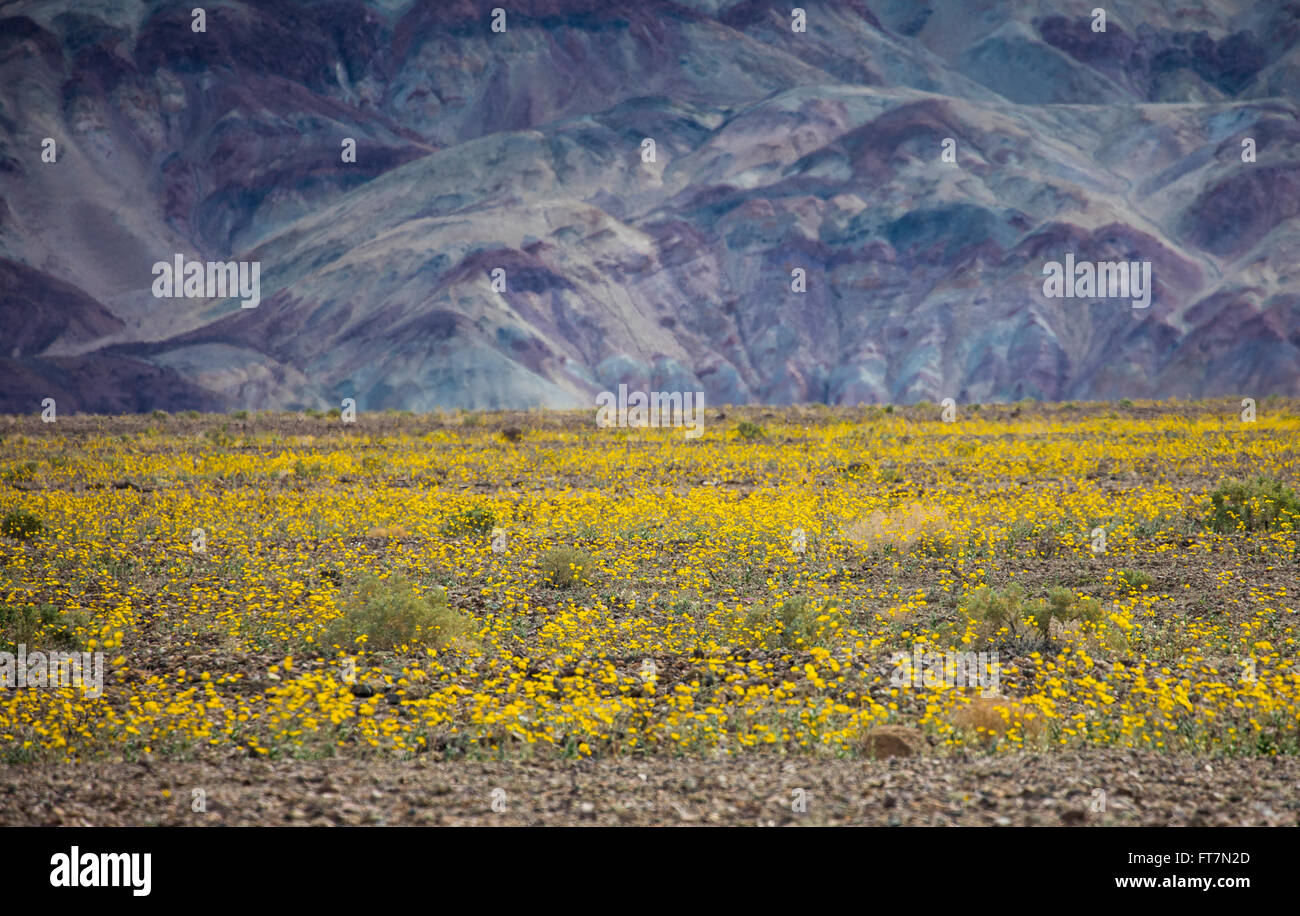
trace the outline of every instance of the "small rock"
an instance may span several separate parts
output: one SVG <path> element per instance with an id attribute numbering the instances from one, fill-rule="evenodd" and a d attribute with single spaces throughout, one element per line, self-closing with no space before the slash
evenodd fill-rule
<path id="1" fill-rule="evenodd" d="M 882 725 L 870 730 L 865 737 L 863 747 L 869 757 L 880 758 L 897 756 L 902 757 L 917 756 L 923 752 L 927 745 L 924 735 L 917 729 L 898 725 Z"/>

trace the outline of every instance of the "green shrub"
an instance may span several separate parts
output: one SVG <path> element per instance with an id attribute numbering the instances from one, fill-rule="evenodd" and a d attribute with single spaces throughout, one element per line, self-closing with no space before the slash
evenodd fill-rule
<path id="1" fill-rule="evenodd" d="M 52 605 L 47 604 L 40 607 L 30 604 L 18 606 L 0 606 L 0 632 L 7 649 L 23 644 L 31 645 L 42 628 L 57 617 L 57 613 Z"/>
<path id="2" fill-rule="evenodd" d="M 1144 588 L 1149 588 L 1154 585 L 1154 579 L 1148 574 L 1141 571 L 1125 569 L 1118 572 L 1119 581 L 1122 585 L 1132 590 L 1138 591 Z"/>
<path id="3" fill-rule="evenodd" d="M 345 594 L 342 615 L 331 622 L 325 629 L 325 644 L 347 649 L 362 645 L 368 649 L 390 650 L 400 646 L 423 645 L 442 649 L 469 636 L 472 624 L 471 619 L 450 606 L 445 591 L 436 588 L 421 595 L 409 580 L 399 574 L 383 578 L 366 572 L 359 576 Z"/>
<path id="4" fill-rule="evenodd" d="M 17 463 L 6 470 L 3 475 L 4 480 L 10 482 L 24 482 L 32 480 L 38 468 L 38 463 L 31 460 Z"/>
<path id="5" fill-rule="evenodd" d="M 0 605 L 0 645 L 7 651 L 15 651 L 18 644 L 25 644 L 30 651 L 49 649 L 69 650 L 80 648 L 74 632 L 77 626 L 85 626 L 85 619 L 77 615 L 62 615 L 53 604 L 44 603 L 39 605 L 29 604 L 18 606 Z"/>
<path id="6" fill-rule="evenodd" d="M 1005 626 L 1010 626 L 1024 617 L 1024 590 L 1017 585 L 1012 585 L 1002 589 L 993 589 L 987 586 L 983 586 L 969 593 L 962 598 L 959 605 L 969 617 L 984 622 L 995 630 Z"/>
<path id="7" fill-rule="evenodd" d="M 0 534 L 6 537 L 21 540 L 31 540 L 41 533 L 43 525 L 39 518 L 31 513 L 24 510 L 11 510 L 0 521 Z"/>
<path id="8" fill-rule="evenodd" d="M 747 440 L 761 439 L 766 437 L 766 431 L 758 424 L 748 421 L 741 421 L 737 428 L 737 433 L 740 438 Z"/>
<path id="9" fill-rule="evenodd" d="M 1257 529 L 1266 531 L 1287 526 L 1295 527 L 1300 524 L 1300 497 L 1277 479 L 1259 476 L 1246 481 L 1232 479 L 1222 483 L 1211 492 L 1211 505 L 1206 523 L 1209 528 L 1218 533 Z"/>
<path id="10" fill-rule="evenodd" d="M 799 596 L 786 599 L 776 606 L 769 608 L 759 607 L 751 610 L 742 622 L 747 629 L 758 631 L 763 644 L 768 648 L 789 651 L 827 645 L 833 633 L 842 626 L 842 612 L 806 596 Z"/>
<path id="11" fill-rule="evenodd" d="M 540 558 L 539 565 L 542 581 L 554 588 L 565 589 L 573 587 L 578 584 L 592 584 L 591 578 L 594 573 L 596 564 L 589 554 L 578 549 L 565 547 L 549 550 Z"/>
<path id="12" fill-rule="evenodd" d="M 491 532 L 497 523 L 495 514 L 491 509 L 484 506 L 475 506 L 456 513 L 449 517 L 442 527 L 443 534 L 447 537 L 456 537 L 468 534 L 482 535 Z"/>
<path id="13" fill-rule="evenodd" d="M 1070 588 L 1054 587 L 1048 590 L 1046 602 L 1032 602 L 1030 615 L 1043 637 L 1050 636 L 1050 622 L 1054 619 L 1064 625 L 1080 621 L 1095 623 L 1103 617 L 1100 603 L 1094 598 L 1076 595 Z"/>
<path id="14" fill-rule="evenodd" d="M 968 616 L 984 624 L 984 637 L 992 639 L 1005 627 L 1013 639 L 1023 639 L 1034 634 L 1026 633 L 1023 622 L 1028 620 L 1037 634 L 1039 642 L 1051 639 L 1053 619 L 1064 628 L 1079 622 L 1099 622 L 1103 615 L 1100 603 L 1094 598 L 1077 596 L 1072 590 L 1062 587 L 1049 588 L 1045 599 L 1027 599 L 1024 590 L 1016 583 L 1001 589 L 994 589 L 983 586 L 964 596 L 959 605 Z"/>
<path id="15" fill-rule="evenodd" d="M 325 474 L 326 467 L 323 461 L 313 459 L 298 459 L 294 465 L 294 476 L 307 479 L 318 479 Z"/>

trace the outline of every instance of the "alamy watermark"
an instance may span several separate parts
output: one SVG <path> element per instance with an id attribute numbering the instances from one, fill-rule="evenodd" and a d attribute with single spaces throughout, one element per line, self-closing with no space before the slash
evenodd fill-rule
<path id="1" fill-rule="evenodd" d="M 656 392 L 628 391 L 626 384 L 619 384 L 617 395 L 607 390 L 596 395 L 596 426 L 601 427 L 685 427 L 685 438 L 698 438 L 703 434 L 704 414 L 704 392 Z"/>
<path id="2" fill-rule="evenodd" d="M 50 860 L 51 870 L 49 881 L 52 887 L 117 887 L 130 888 L 135 897 L 149 896 L 151 889 L 151 853 L 105 853 L 81 852 L 80 847 L 73 845 L 68 853 L 55 853 Z"/>
<path id="3" fill-rule="evenodd" d="M 152 287 L 153 295 L 158 298 L 240 298 L 242 308 L 256 308 L 260 303 L 260 261 L 208 261 L 186 261 L 182 254 L 176 253 L 173 262 L 159 261 L 153 265 L 152 272 L 155 278 Z"/>
<path id="4" fill-rule="evenodd" d="M 1064 263 L 1052 261 L 1044 263 L 1043 295 L 1048 298 L 1131 298 L 1133 309 L 1144 309 L 1150 306 L 1152 290 L 1150 261 L 1106 261 L 1098 262 L 1084 261 L 1076 262 L 1073 253 L 1066 253 Z"/>
<path id="5" fill-rule="evenodd" d="M 103 694 L 104 652 L 28 652 L 25 644 L 18 644 L 17 654 L 6 651 L 0 652 L 0 688 L 81 688 L 87 698 L 95 699 Z"/>
<path id="6" fill-rule="evenodd" d="M 910 654 L 896 651 L 890 659 L 894 667 L 890 682 L 892 687 L 979 687 L 983 697 L 998 696 L 1000 680 L 1000 666 L 997 652 L 977 652 L 949 650 L 945 653 L 929 651 L 917 643 Z"/>

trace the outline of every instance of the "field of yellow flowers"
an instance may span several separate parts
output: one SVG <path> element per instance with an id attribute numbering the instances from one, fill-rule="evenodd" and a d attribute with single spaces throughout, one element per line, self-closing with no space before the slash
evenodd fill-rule
<path id="1" fill-rule="evenodd" d="M 701 439 L 674 429 L 596 428 L 589 412 L 364 414 L 347 424 L 336 413 L 0 419 L 0 649 L 102 651 L 105 683 L 98 697 L 74 686 L 0 691 L 0 763 L 228 758 L 528 759 L 746 755 L 855 756 L 1120 749 L 1233 756 L 1295 754 L 1300 748 L 1300 667 L 1297 662 L 1300 519 L 1289 511 L 1300 474 L 1300 402 L 1270 399 L 1248 423 L 1235 402 L 965 406 L 947 423 L 936 406 L 710 410 Z M 997 653 L 996 690 L 899 675 L 900 659 L 950 652 Z"/>

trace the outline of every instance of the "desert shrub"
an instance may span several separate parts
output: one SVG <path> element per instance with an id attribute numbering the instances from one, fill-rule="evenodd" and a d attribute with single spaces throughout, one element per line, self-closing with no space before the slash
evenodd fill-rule
<path id="1" fill-rule="evenodd" d="M 294 476 L 307 479 L 317 479 L 323 476 L 325 472 L 325 464 L 319 460 L 311 459 L 298 459 L 294 465 Z"/>
<path id="2" fill-rule="evenodd" d="M 539 561 L 542 581 L 554 588 L 567 589 L 581 583 L 590 585 L 596 564 L 589 554 L 578 549 L 565 547 L 552 549 L 543 554 Z"/>
<path id="3" fill-rule="evenodd" d="M 941 506 L 917 503 L 886 510 L 876 510 L 849 526 L 845 532 L 845 537 L 872 549 L 889 548 L 909 550 L 919 545 L 930 547 L 939 552 L 947 544 L 950 523 L 947 511 Z"/>
<path id="4" fill-rule="evenodd" d="M 1000 540 L 1000 545 L 1009 555 L 1018 556 L 1024 551 L 1023 543 L 1036 535 L 1035 525 L 1031 521 L 1024 519 L 1018 519 L 1007 526 L 1005 537 Z"/>
<path id="5" fill-rule="evenodd" d="M 52 622 L 58 615 L 52 604 L 41 605 L 26 604 L 17 606 L 8 606 L 0 605 L 0 636 L 8 649 L 20 644 L 32 644 L 44 625 Z"/>
<path id="6" fill-rule="evenodd" d="M 38 468 L 38 463 L 35 461 L 25 461 L 14 464 L 3 473 L 3 480 L 10 482 L 24 482 L 32 480 Z"/>
<path id="7" fill-rule="evenodd" d="M 1049 588 L 1045 602 L 1033 602 L 1030 615 L 1043 637 L 1052 637 L 1052 621 L 1067 626 L 1080 622 L 1097 623 L 1103 616 L 1100 603 L 1094 598 L 1078 595 L 1070 589 L 1062 587 Z"/>
<path id="8" fill-rule="evenodd" d="M 345 594 L 342 615 L 329 623 L 325 631 L 325 644 L 348 648 L 361 644 L 370 649 L 388 650 L 405 645 L 422 645 L 443 648 L 467 637 L 471 629 L 471 619 L 450 606 L 446 592 L 438 588 L 421 595 L 409 580 L 399 574 L 383 578 L 367 573 L 358 577 Z"/>
<path id="9" fill-rule="evenodd" d="M 1002 589 L 994 589 L 987 586 L 980 587 L 962 598 L 959 605 L 969 617 L 983 622 L 995 629 L 1010 625 L 1024 617 L 1024 590 L 1015 584 Z"/>
<path id="10" fill-rule="evenodd" d="M 87 619 L 82 613 L 56 612 L 52 619 L 47 619 L 45 623 L 51 627 L 44 641 L 43 647 L 62 650 L 79 650 L 84 648 L 81 640 L 77 634 L 78 628 L 85 628 L 89 625 Z"/>
<path id="11" fill-rule="evenodd" d="M 742 421 L 738 424 L 737 433 L 740 438 L 747 440 L 761 439 L 766 437 L 766 431 L 758 424 L 748 421 Z"/>
<path id="12" fill-rule="evenodd" d="M 520 428 L 511 426 L 506 428 L 501 431 L 501 435 L 504 440 L 511 443 L 518 443 L 523 437 L 523 432 Z"/>
<path id="13" fill-rule="evenodd" d="M 480 535 L 490 533 L 497 523 L 495 514 L 491 509 L 484 506 L 474 506 L 455 513 L 448 517 L 441 528 L 445 537 L 455 537 L 471 534 Z"/>
<path id="14" fill-rule="evenodd" d="M 7 512 L 0 521 L 0 535 L 19 540 L 31 540 L 41 533 L 43 525 L 39 518 L 30 512 L 20 509 Z"/>
<path id="15" fill-rule="evenodd" d="M 792 650 L 827 645 L 835 632 L 841 628 L 843 621 L 842 612 L 806 596 L 799 596 L 786 599 L 774 607 L 757 607 L 750 611 L 743 620 L 743 626 L 758 636 L 768 649 Z"/>
<path id="16" fill-rule="evenodd" d="M 1245 481 L 1233 479 L 1223 482 L 1211 492 L 1211 505 L 1206 523 L 1213 531 L 1221 533 L 1243 530 L 1263 530 L 1300 525 L 1300 498 L 1291 489 L 1275 478 L 1259 476 Z"/>
<path id="17" fill-rule="evenodd" d="M 990 742 L 1006 737 L 1010 732 L 1014 737 L 1027 738 L 1038 738 L 1044 733 L 1046 720 L 1041 711 L 1032 706 L 1010 698 L 990 697 L 975 697 L 966 705 L 954 708 L 949 717 L 950 724 L 959 731 L 972 731 L 979 740 Z"/>
<path id="18" fill-rule="evenodd" d="M 85 620 L 79 615 L 61 614 L 55 605 L 47 603 L 42 604 L 0 605 L 0 646 L 7 651 L 15 651 L 18 644 L 25 644 L 30 651 L 52 649 L 66 650 L 79 648 L 79 642 L 75 634 L 76 627 L 85 625 Z"/>
<path id="19" fill-rule="evenodd" d="M 1154 583 L 1154 579 L 1148 574 L 1142 571 L 1125 569 L 1119 571 L 1118 576 L 1120 583 L 1126 588 L 1137 591 L 1143 588 L 1150 588 Z"/>
<path id="20" fill-rule="evenodd" d="M 1013 641 L 1035 644 L 1043 644 L 1077 630 L 1082 622 L 1096 623 L 1103 618 L 1102 605 L 1095 599 L 1078 595 L 1068 588 L 1054 587 L 1048 590 L 1046 598 L 1028 599 L 1021 586 L 1014 584 L 1000 590 L 983 586 L 964 596 L 959 605 L 966 615 L 982 623 L 981 636 L 992 641 L 1005 628 Z"/>
<path id="21" fill-rule="evenodd" d="M 161 421 L 166 421 L 169 417 L 168 411 L 157 409 L 151 412 L 151 416 L 154 420 Z"/>

